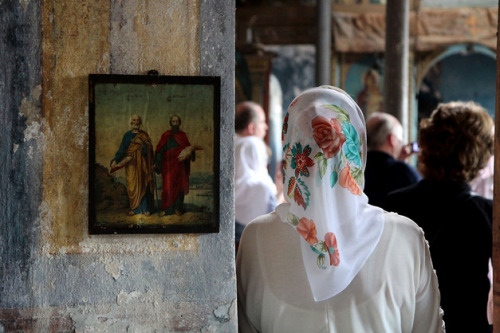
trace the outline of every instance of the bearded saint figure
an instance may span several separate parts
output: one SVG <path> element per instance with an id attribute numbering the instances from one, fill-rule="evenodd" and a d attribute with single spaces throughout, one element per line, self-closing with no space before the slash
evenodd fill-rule
<path id="1" fill-rule="evenodd" d="M 201 147 L 191 145 L 187 137 L 186 133 L 180 130 L 181 118 L 177 115 L 173 115 L 170 119 L 170 123 L 171 129 L 163 133 L 155 151 L 155 164 L 156 172 L 161 173 L 163 180 L 163 188 L 161 198 L 162 202 L 160 216 L 164 216 L 165 214 L 174 212 L 178 215 L 184 214 L 184 198 L 189 192 L 190 163 L 195 161 L 195 150 L 201 150 Z"/>
<path id="2" fill-rule="evenodd" d="M 153 192 L 154 188 L 153 171 L 153 148 L 151 140 L 147 132 L 141 130 L 142 120 L 139 115 L 132 115 L 130 119 L 131 130 L 126 132 L 123 137 L 119 148 L 114 157 L 110 163 L 110 175 L 125 166 L 127 193 L 129 198 L 130 210 L 127 215 L 131 216 L 138 214 L 143 214 L 149 217 L 153 208 L 154 199 Z"/>

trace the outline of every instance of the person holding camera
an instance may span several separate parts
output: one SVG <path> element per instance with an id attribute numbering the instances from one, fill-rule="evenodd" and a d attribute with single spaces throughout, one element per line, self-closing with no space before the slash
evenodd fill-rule
<path id="1" fill-rule="evenodd" d="M 368 153 L 367 154 L 367 166 L 365 174 L 365 193 L 369 199 L 369 203 L 377 206 L 381 206 L 383 200 L 388 193 L 401 188 L 417 183 L 421 178 L 420 174 L 412 167 L 404 161 L 407 158 L 418 150 L 418 146 L 411 144 L 407 145 L 403 145 L 403 128 L 399 121 L 393 116 L 387 113 L 380 112 L 376 112 L 369 115 L 366 120 Z"/>

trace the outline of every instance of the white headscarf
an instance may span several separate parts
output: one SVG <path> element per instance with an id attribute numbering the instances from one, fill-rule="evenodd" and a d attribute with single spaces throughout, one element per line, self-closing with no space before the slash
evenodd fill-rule
<path id="1" fill-rule="evenodd" d="M 263 140 L 255 136 L 243 136 L 235 135 L 235 218 L 237 222 L 243 225 L 247 225 L 250 221 L 259 216 L 268 213 L 274 209 L 276 191 L 276 187 L 268 172 L 267 166 L 268 162 L 268 157 L 267 148 Z"/>
<path id="2" fill-rule="evenodd" d="M 282 221 L 295 228 L 301 236 L 303 262 L 314 299 L 320 301 L 333 297 L 345 289 L 361 269 L 379 242 L 384 223 L 383 212 L 380 208 L 368 205 L 368 198 L 362 191 L 364 183 L 364 171 L 366 163 L 366 134 L 364 118 L 359 107 L 347 93 L 335 87 L 323 86 L 305 91 L 292 102 L 285 117 L 283 127 L 283 153 L 285 161 L 283 168 L 285 197 L 289 203 L 278 206 L 276 210 Z"/>

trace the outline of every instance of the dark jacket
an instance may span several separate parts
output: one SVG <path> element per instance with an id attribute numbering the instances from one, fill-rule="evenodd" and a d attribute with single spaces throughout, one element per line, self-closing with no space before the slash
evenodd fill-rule
<path id="1" fill-rule="evenodd" d="M 370 204 L 378 206 L 381 206 L 383 200 L 387 194 L 395 190 L 417 183 L 422 178 L 411 166 L 404 162 L 395 159 L 390 155 L 384 152 L 376 151 L 369 151 L 367 154 L 367 164 L 365 172 L 365 182 L 364 193 L 368 196 Z"/>
<path id="2" fill-rule="evenodd" d="M 492 201 L 471 192 L 470 186 L 464 182 L 442 182 L 422 180 L 418 184 L 390 193 L 386 198 L 383 204 L 384 209 L 395 212 L 408 217 L 417 223 L 424 231 L 425 236 L 429 243 L 432 261 L 437 274 L 441 296 L 441 301 L 447 332 L 491 332 L 487 322 L 486 311 L 489 288 L 488 271 L 488 261 L 492 254 Z"/>

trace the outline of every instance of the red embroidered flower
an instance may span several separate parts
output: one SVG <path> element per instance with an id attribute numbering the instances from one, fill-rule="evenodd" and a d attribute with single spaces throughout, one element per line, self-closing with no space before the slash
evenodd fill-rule
<path id="1" fill-rule="evenodd" d="M 328 232 L 325 236 L 325 240 L 324 243 L 327 249 L 330 259 L 330 265 L 337 266 L 339 265 L 340 261 L 339 253 L 337 243 L 336 237 L 332 232 Z"/>
<path id="2" fill-rule="evenodd" d="M 300 143 L 297 143 L 292 149 L 293 158 L 291 165 L 295 170 L 295 176 L 299 178 L 299 174 L 308 177 L 309 173 L 308 167 L 314 166 L 314 162 L 309 156 L 311 152 L 311 148 L 308 144 L 302 152 L 302 147 Z"/>
<path id="3" fill-rule="evenodd" d="M 304 217 L 299 220 L 297 227 L 296 228 L 296 229 L 303 238 L 311 245 L 318 243 L 318 240 L 316 236 L 317 233 L 315 225 L 313 221 Z"/>
<path id="4" fill-rule="evenodd" d="M 350 168 L 347 164 L 347 166 L 343 168 L 340 172 L 339 177 L 339 184 L 343 187 L 349 190 L 352 194 L 357 195 L 362 195 L 362 191 L 352 176 L 350 172 Z"/>
<path id="5" fill-rule="evenodd" d="M 282 130 L 282 141 L 284 141 L 284 136 L 287 132 L 288 126 L 288 120 L 289 116 L 288 111 L 284 119 Z"/>
<path id="6" fill-rule="evenodd" d="M 336 155 L 346 140 L 346 136 L 342 132 L 342 127 L 340 123 L 337 119 L 333 118 L 328 121 L 328 119 L 322 116 L 316 116 L 312 121 L 313 135 L 314 139 L 318 145 L 323 151 L 324 154 L 327 159 L 332 157 Z"/>

